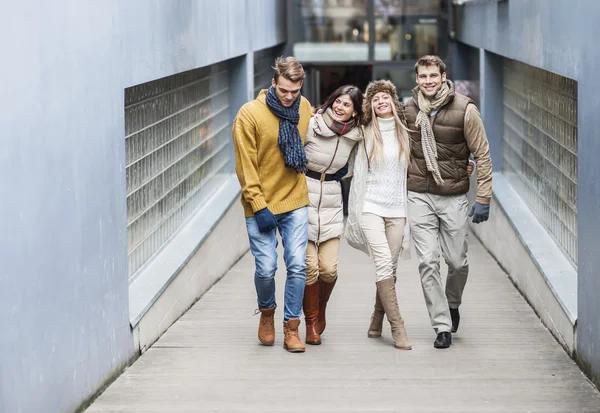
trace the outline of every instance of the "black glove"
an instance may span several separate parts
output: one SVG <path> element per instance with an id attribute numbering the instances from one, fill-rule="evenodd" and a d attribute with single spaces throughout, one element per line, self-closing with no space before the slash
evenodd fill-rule
<path id="1" fill-rule="evenodd" d="M 334 179 L 339 182 L 348 172 L 349 167 L 347 162 L 347 164 L 346 165 L 333 174 L 334 175 Z"/>
<path id="2" fill-rule="evenodd" d="M 254 214 L 260 232 L 265 233 L 269 232 L 275 229 L 277 224 L 275 217 L 272 213 L 267 207 L 258 211 Z"/>
<path id="3" fill-rule="evenodd" d="M 489 204 L 482 204 L 478 202 L 475 202 L 469 214 L 469 217 L 473 216 L 472 222 L 477 224 L 488 220 L 489 216 L 489 208 L 490 208 Z"/>

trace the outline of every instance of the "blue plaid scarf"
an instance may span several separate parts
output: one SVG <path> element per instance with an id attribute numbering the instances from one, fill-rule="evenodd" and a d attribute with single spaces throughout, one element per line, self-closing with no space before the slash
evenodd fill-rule
<path id="1" fill-rule="evenodd" d="M 299 109 L 301 98 L 299 95 L 290 108 L 282 105 L 276 95 L 274 88 L 270 87 L 266 95 L 266 104 L 273 114 L 280 118 L 278 141 L 279 146 L 285 160 L 286 167 L 295 168 L 298 173 L 305 173 L 307 170 L 307 163 L 306 156 L 299 131 L 297 127 L 300 118 Z"/>

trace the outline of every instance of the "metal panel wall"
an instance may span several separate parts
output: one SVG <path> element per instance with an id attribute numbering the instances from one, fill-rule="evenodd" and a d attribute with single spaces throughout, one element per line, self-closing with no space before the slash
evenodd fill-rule
<path id="1" fill-rule="evenodd" d="M 280 56 L 282 51 L 280 46 L 261 50 L 254 53 L 254 97 L 257 96 L 261 89 L 265 89 L 271 87 L 271 80 L 273 77 L 273 71 L 272 67 L 276 57 Z"/>
<path id="2" fill-rule="evenodd" d="M 549 230 L 574 262 L 577 263 L 577 82 L 562 76 L 509 59 L 504 59 L 504 171 L 512 184 L 539 219 Z"/>
<path id="3" fill-rule="evenodd" d="M 128 88 L 125 92 L 125 127 L 129 276 L 131 281 L 137 272 L 169 239 L 213 192 L 216 186 L 216 177 L 233 161 L 228 147 L 231 146 L 228 83 L 228 72 L 226 62 L 212 66 L 198 69 Z"/>

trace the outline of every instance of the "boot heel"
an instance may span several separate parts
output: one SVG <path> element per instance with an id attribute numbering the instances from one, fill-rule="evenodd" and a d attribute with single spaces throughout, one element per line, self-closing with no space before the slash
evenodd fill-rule
<path id="1" fill-rule="evenodd" d="M 368 331 L 368 338 L 380 338 L 382 334 L 382 332 L 380 331 L 370 331 L 372 330 Z"/>

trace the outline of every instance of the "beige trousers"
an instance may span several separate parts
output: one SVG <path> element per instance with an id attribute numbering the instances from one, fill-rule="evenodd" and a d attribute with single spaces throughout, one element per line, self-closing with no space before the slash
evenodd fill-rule
<path id="1" fill-rule="evenodd" d="M 376 270 L 376 282 L 395 276 L 402 243 L 405 224 L 405 218 L 386 218 L 370 213 L 363 213 L 362 217 L 361 226 L 367 242 L 370 254 L 375 264 Z"/>
<path id="2" fill-rule="evenodd" d="M 412 235 L 419 265 L 422 287 L 432 326 L 437 333 L 451 331 L 451 321 L 449 308 L 459 308 L 468 275 L 467 253 L 468 249 L 468 201 L 466 195 L 445 196 L 422 193 L 408 191 L 408 214 L 410 222 Z M 443 283 L 440 272 L 440 261 L 439 252 L 440 248 L 449 270 L 444 291 Z"/>
<path id="3" fill-rule="evenodd" d="M 334 238 L 320 243 L 318 248 L 314 241 L 308 241 L 306 256 L 306 285 L 311 285 L 317 282 L 319 278 L 326 283 L 332 283 L 337 277 L 337 272 L 340 238 Z"/>

